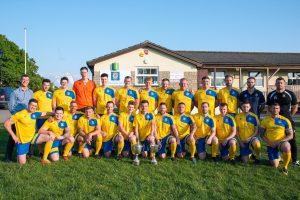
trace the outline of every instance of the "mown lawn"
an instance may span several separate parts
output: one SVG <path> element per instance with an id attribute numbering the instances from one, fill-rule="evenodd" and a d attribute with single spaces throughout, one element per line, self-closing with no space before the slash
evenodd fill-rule
<path id="1" fill-rule="evenodd" d="M 28 164 L 22 167 L 15 163 L 8 164 L 2 161 L 4 155 L 4 151 L 8 135 L 4 130 L 2 124 L 0 126 L 0 199 L 60 199 L 64 198 L 73 199 L 94 199 L 98 198 L 105 199 L 267 199 L 271 200 L 276 199 L 300 199 L 300 167 L 295 167 L 290 164 L 288 176 L 283 175 L 278 169 L 274 169 L 268 166 L 267 157 L 265 147 L 263 147 L 263 161 L 259 166 L 252 163 L 246 165 L 238 163 L 234 165 L 228 163 L 220 162 L 216 164 L 210 161 L 200 162 L 193 166 L 189 160 L 181 160 L 174 162 L 168 159 L 160 162 L 157 166 L 151 165 L 148 160 L 141 159 L 141 167 L 132 166 L 130 159 L 124 159 L 120 162 L 113 159 L 104 158 L 97 160 L 93 158 L 83 159 L 73 156 L 69 162 L 62 161 L 45 166 L 41 165 L 39 157 L 34 157 L 29 160 Z M 298 132 L 298 145 L 300 149 L 300 138 Z"/>

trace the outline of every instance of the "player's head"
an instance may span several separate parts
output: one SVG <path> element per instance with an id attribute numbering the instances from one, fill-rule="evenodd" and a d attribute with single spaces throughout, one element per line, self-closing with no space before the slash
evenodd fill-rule
<path id="1" fill-rule="evenodd" d="M 152 84 L 153 84 L 153 80 L 152 77 L 146 77 L 145 80 L 145 87 L 147 88 L 151 88 Z"/>
<path id="2" fill-rule="evenodd" d="M 168 88 L 170 84 L 170 83 L 169 79 L 165 78 L 163 79 L 162 80 L 162 85 L 161 83 L 162 87 L 162 88 L 166 89 L 164 90 L 168 89 Z"/>
<path id="3" fill-rule="evenodd" d="M 228 106 L 227 103 L 220 103 L 219 107 L 220 113 L 223 117 L 224 116 L 226 115 L 228 110 Z"/>
<path id="4" fill-rule="evenodd" d="M 182 114 L 184 114 L 186 109 L 186 106 L 184 102 L 180 102 L 178 105 L 178 109 L 177 107 L 179 113 Z"/>
<path id="5" fill-rule="evenodd" d="M 80 69 L 80 73 L 83 79 L 87 79 L 88 77 L 88 68 L 86 67 L 81 67 Z"/>
<path id="6" fill-rule="evenodd" d="M 245 101 L 243 102 L 241 107 L 243 112 L 246 113 L 250 112 L 251 106 L 249 101 Z"/>
<path id="7" fill-rule="evenodd" d="M 128 102 L 128 112 L 130 113 L 134 112 L 135 108 L 135 102 L 131 100 L 131 101 Z"/>
<path id="8" fill-rule="evenodd" d="M 278 103 L 274 103 L 273 105 L 272 103 L 271 110 L 271 114 L 274 115 L 279 115 L 280 111 L 280 104 Z"/>
<path id="9" fill-rule="evenodd" d="M 229 74 L 225 76 L 225 82 L 226 86 L 232 86 L 233 82 L 233 78 L 234 79 L 232 75 Z"/>
<path id="10" fill-rule="evenodd" d="M 61 87 L 62 89 L 66 89 L 68 87 L 69 79 L 66 77 L 62 77 L 60 81 Z"/>
<path id="11" fill-rule="evenodd" d="M 62 107 L 58 106 L 57 108 L 56 106 L 55 113 L 55 117 L 57 120 L 61 120 L 63 117 L 64 113 L 64 109 Z"/>
<path id="12" fill-rule="evenodd" d="M 124 79 L 124 86 L 126 87 L 130 87 L 132 82 L 132 77 L 128 76 L 127 75 Z"/>
<path id="13" fill-rule="evenodd" d="M 209 112 L 209 103 L 207 102 L 202 102 L 201 106 L 201 110 L 203 114 L 208 114 Z"/>
<path id="14" fill-rule="evenodd" d="M 251 89 L 255 87 L 256 80 L 255 77 L 249 77 L 247 80 L 247 88 Z"/>
<path id="15" fill-rule="evenodd" d="M 205 88 L 209 88 L 210 86 L 210 78 L 208 76 L 204 76 L 203 78 L 202 76 L 202 87 Z"/>
<path id="16" fill-rule="evenodd" d="M 42 83 L 43 89 L 43 90 L 47 92 L 50 88 L 51 86 L 51 81 L 48 79 L 43 79 Z"/>
<path id="17" fill-rule="evenodd" d="M 74 100 L 73 99 L 70 103 L 70 111 L 71 113 L 75 113 L 77 111 L 78 107 L 77 102 Z"/>
<path id="18" fill-rule="evenodd" d="M 20 83 L 22 87 L 28 87 L 30 80 L 28 75 L 27 74 L 23 74 L 20 79 Z"/>
<path id="19" fill-rule="evenodd" d="M 142 113 L 144 114 L 148 112 L 149 104 L 150 103 L 146 100 L 142 100 L 140 104 L 140 108 Z"/>
<path id="20" fill-rule="evenodd" d="M 180 81 L 179 86 L 181 87 L 179 88 L 185 90 L 188 89 L 188 80 L 185 78 L 181 78 Z"/>
<path id="21" fill-rule="evenodd" d="M 102 86 L 107 86 L 108 84 L 108 74 L 106 73 L 102 73 L 100 77 Z"/>
<path id="22" fill-rule="evenodd" d="M 29 100 L 28 105 L 28 110 L 31 112 L 35 112 L 37 108 L 38 104 L 38 101 L 35 99 L 33 98 Z"/>
<path id="23" fill-rule="evenodd" d="M 113 113 L 114 107 L 114 102 L 112 101 L 108 101 L 106 104 L 107 113 L 109 114 Z"/>
<path id="24" fill-rule="evenodd" d="M 94 108 L 92 106 L 89 106 L 85 107 L 85 113 L 86 117 L 90 119 L 91 118 L 93 117 L 94 113 Z"/>
<path id="25" fill-rule="evenodd" d="M 275 85 L 277 90 L 284 90 L 285 89 L 285 85 L 286 83 L 284 78 L 280 77 L 276 79 L 276 81 Z"/>
<path id="26" fill-rule="evenodd" d="M 165 114 L 167 110 L 167 106 L 166 103 L 162 102 L 163 103 L 160 103 L 159 108 L 159 112 L 162 116 L 163 115 Z"/>

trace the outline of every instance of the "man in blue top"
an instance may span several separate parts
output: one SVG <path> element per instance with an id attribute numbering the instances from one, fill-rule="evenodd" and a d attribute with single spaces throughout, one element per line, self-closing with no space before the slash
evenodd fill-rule
<path id="1" fill-rule="evenodd" d="M 264 110 L 265 104 L 265 98 L 262 92 L 256 89 L 255 86 L 256 81 L 255 77 L 249 77 L 247 80 L 247 89 L 244 91 L 240 93 L 239 97 L 240 107 L 245 102 L 250 102 L 250 106 L 251 106 L 250 112 L 252 112 L 257 115 L 260 120 L 260 113 Z"/>
<path id="2" fill-rule="evenodd" d="M 29 82 L 29 76 L 25 74 L 21 76 L 21 78 L 20 82 L 21 86 L 13 91 L 11 95 L 10 94 L 9 109 L 10 113 L 13 115 L 22 110 L 27 108 L 29 100 L 33 98 L 33 91 L 28 88 Z M 15 143 L 11 136 L 9 136 L 6 149 L 5 160 L 7 162 L 11 162 L 12 160 L 13 148 L 14 150 Z M 12 129 L 15 133 L 16 132 L 15 125 L 12 125 Z"/>

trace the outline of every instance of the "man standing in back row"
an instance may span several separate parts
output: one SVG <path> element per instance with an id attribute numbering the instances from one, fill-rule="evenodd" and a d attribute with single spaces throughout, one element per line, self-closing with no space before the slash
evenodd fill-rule
<path id="1" fill-rule="evenodd" d="M 271 108 L 274 103 L 278 103 L 280 106 L 280 112 L 279 114 L 289 119 L 292 125 L 293 133 L 293 137 L 289 142 L 291 146 L 292 160 L 294 165 L 296 166 L 300 166 L 300 163 L 297 157 L 297 147 L 295 137 L 295 122 L 294 122 L 292 117 L 297 113 L 298 109 L 298 104 L 297 99 L 295 93 L 289 90 L 286 90 L 285 85 L 286 84 L 285 80 L 281 77 L 280 77 L 276 79 L 275 87 L 276 85 L 276 90 L 273 91 L 268 94 L 267 100 L 267 104 L 270 112 L 271 112 Z"/>

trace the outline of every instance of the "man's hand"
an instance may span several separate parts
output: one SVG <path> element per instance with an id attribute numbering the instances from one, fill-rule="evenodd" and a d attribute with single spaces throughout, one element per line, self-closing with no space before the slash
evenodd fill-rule
<path id="1" fill-rule="evenodd" d="M 209 137 L 206 142 L 206 144 L 211 144 L 212 140 L 212 137 Z"/>
<path id="2" fill-rule="evenodd" d="M 91 134 L 90 136 L 89 134 L 86 139 L 86 142 L 89 144 L 91 144 L 92 138 Z"/>
<path id="3" fill-rule="evenodd" d="M 102 136 L 104 137 L 108 134 L 106 132 L 102 132 Z"/>
<path id="4" fill-rule="evenodd" d="M 226 146 L 226 145 L 228 141 L 228 139 L 226 139 L 222 142 L 222 146 Z"/>
<path id="5" fill-rule="evenodd" d="M 53 141 L 55 138 L 54 133 L 50 131 L 48 133 L 51 141 Z"/>
<path id="6" fill-rule="evenodd" d="M 16 136 L 14 136 L 12 137 L 14 141 L 16 144 L 21 143 L 18 137 Z"/>
<path id="7" fill-rule="evenodd" d="M 64 136 L 56 136 L 55 139 L 57 140 L 61 140 L 65 139 Z"/>

